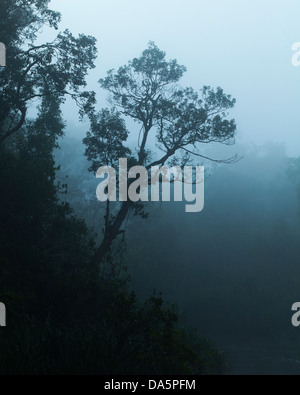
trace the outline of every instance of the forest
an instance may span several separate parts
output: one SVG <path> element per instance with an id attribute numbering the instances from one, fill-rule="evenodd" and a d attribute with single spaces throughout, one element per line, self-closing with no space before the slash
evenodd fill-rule
<path id="1" fill-rule="evenodd" d="M 107 101 L 98 98 L 96 90 L 89 90 L 89 73 L 96 70 L 98 37 L 59 29 L 63 15 L 51 9 L 50 0 L 1 0 L 0 17 L 0 41 L 6 45 L 6 65 L 0 68 L 0 178 L 2 183 L 0 198 L 0 300 L 6 311 L 5 327 L 0 316 L 0 375 L 213 375 L 236 374 L 299 374 L 300 366 L 299 328 L 292 325 L 292 305 L 299 301 L 300 255 L 300 157 L 288 155 L 284 143 L 270 142 L 261 145 L 237 142 L 238 113 L 233 111 L 239 99 L 217 86 L 203 85 L 200 91 L 186 85 L 181 80 L 189 70 L 151 40 L 131 59 L 92 82 L 106 92 Z M 99 181 L 95 175 L 100 166 L 117 166 L 120 158 L 126 158 L 130 167 L 139 166 L 149 170 L 154 166 L 205 166 L 205 202 L 203 211 L 186 213 L 186 201 L 98 201 L 96 191 Z M 73 102 L 77 111 L 71 123 L 65 120 L 65 103 Z M 43 41 L 42 29 L 48 29 L 54 34 L 52 41 Z"/>

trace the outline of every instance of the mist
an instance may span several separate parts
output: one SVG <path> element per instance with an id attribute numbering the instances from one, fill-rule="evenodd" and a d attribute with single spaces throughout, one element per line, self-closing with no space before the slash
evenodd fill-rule
<path id="1" fill-rule="evenodd" d="M 300 343 L 299 335 L 300 219 L 300 141 L 299 137 L 300 69 L 293 64 L 293 44 L 300 41 L 300 3 L 295 0 L 260 1 L 216 0 L 126 0 L 60 0 L 24 2 L 4 0 L 0 17 L 0 41 L 6 45 L 6 66 L 0 68 L 0 175 L 4 185 L 0 200 L 0 305 L 7 316 L 0 316 L 0 374 L 71 374 L 78 375 L 95 374 L 105 377 L 169 375 L 274 375 L 299 374 Z M 127 173 L 130 167 L 150 169 L 156 166 L 204 166 L 204 207 L 198 212 L 186 212 L 187 201 L 109 201 L 100 202 L 96 192 L 100 182 L 96 175 L 99 168 L 116 167 L 121 158 L 126 159 L 126 187 L 133 187 Z M 102 188 L 102 197 L 109 196 L 106 188 Z M 121 170 L 116 170 L 115 177 L 122 178 Z M 174 186 L 171 182 L 170 190 L 173 197 Z"/>
<path id="2" fill-rule="evenodd" d="M 86 0 L 84 8 L 80 0 L 72 0 L 72 7 L 67 1 L 51 0 L 51 6 L 63 14 L 62 27 L 77 33 L 83 32 L 97 37 L 99 54 L 96 69 L 91 72 L 89 78 L 89 87 L 98 91 L 105 105 L 106 96 L 99 88 L 97 82 L 109 69 L 117 68 L 142 52 L 151 39 L 172 58 L 176 59 L 188 68 L 181 84 L 199 89 L 204 85 L 220 86 L 238 100 L 233 113 L 238 123 L 238 141 L 245 143 L 252 142 L 260 146 L 267 142 L 285 143 L 288 156 L 299 156 L 299 115 L 298 106 L 300 95 L 299 69 L 292 66 L 292 44 L 299 41 L 300 31 L 298 24 L 300 6 L 297 1 L 256 1 L 221 0 L 207 1 L 191 0 L 187 2 L 167 0 L 163 2 L 142 0 L 114 0 L 110 1 Z M 72 109 L 68 108 L 65 114 L 66 119 L 73 121 Z"/>

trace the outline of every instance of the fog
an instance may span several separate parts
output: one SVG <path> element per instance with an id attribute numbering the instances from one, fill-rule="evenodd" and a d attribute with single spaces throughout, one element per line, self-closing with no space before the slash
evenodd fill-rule
<path id="1" fill-rule="evenodd" d="M 6 44 L 7 63 L 0 70 L 0 178 L 4 187 L 0 197 L 0 320 L 0 374 L 62 374 L 133 375 L 300 374 L 300 290 L 300 137 L 300 68 L 292 64 L 293 44 L 300 41 L 300 2 L 295 0 L 50 0 L 3 0 L 0 11 L 0 41 Z M 186 212 L 187 201 L 164 201 L 146 202 L 127 199 L 126 186 L 141 196 L 141 189 L 129 174 L 130 167 L 146 169 L 162 166 L 205 166 L 204 209 L 198 212 Z M 128 169 L 116 171 L 114 182 L 126 173 L 125 199 L 110 199 L 110 184 L 102 188 L 102 203 L 96 193 L 97 187 L 110 178 L 99 177 L 98 169 L 116 168 L 121 158 L 127 159 Z M 46 7 L 61 13 L 62 19 L 56 31 L 57 16 Z M 145 173 L 146 189 L 152 183 Z M 170 194 L 173 198 L 174 186 L 170 182 Z"/>
<path id="2" fill-rule="evenodd" d="M 299 352 L 298 329 L 291 326 L 291 307 L 299 297 L 299 237 L 300 233 L 299 174 L 299 164 L 286 156 L 284 145 L 268 144 L 261 147 L 253 146 L 237 146 L 236 149 L 244 155 L 243 160 L 233 165 L 214 166 L 205 182 L 205 207 L 202 213 L 186 214 L 185 203 L 146 203 L 145 210 L 149 215 L 149 219 L 141 219 L 131 215 L 122 227 L 126 232 L 126 248 L 122 253 L 122 268 L 126 268 L 136 292 L 141 298 L 146 299 L 153 289 L 161 293 L 171 307 L 175 302 L 178 313 L 186 328 L 195 328 L 201 334 L 214 340 L 224 353 L 227 365 L 226 374 L 299 374 L 298 360 Z M 57 152 L 57 162 L 62 165 L 58 178 L 63 181 L 63 175 L 68 174 L 68 192 L 67 199 L 93 230 L 101 234 L 103 226 L 104 207 L 95 200 L 95 190 L 98 183 L 91 174 L 87 175 L 88 162 L 79 159 L 84 152 L 76 140 L 65 138 L 62 149 Z"/>
<path id="3" fill-rule="evenodd" d="M 297 295 L 297 286 L 292 285 L 292 277 L 299 272 L 297 238 L 299 234 L 299 208 L 294 181 L 288 174 L 293 166 L 287 158 L 300 155 L 299 127 L 300 71 L 291 64 L 291 46 L 300 36 L 299 24 L 300 6 L 297 1 L 191 1 L 93 1 L 89 0 L 83 10 L 80 0 L 72 2 L 72 7 L 62 1 L 52 1 L 54 7 L 63 12 L 65 25 L 76 31 L 84 31 L 97 37 L 99 52 L 97 67 L 89 76 L 90 87 L 97 90 L 102 104 L 106 107 L 105 94 L 95 83 L 111 68 L 117 68 L 140 53 L 151 39 L 171 57 L 188 67 L 181 83 L 199 89 L 204 85 L 220 86 L 238 100 L 232 113 L 238 123 L 237 144 L 232 147 L 213 145 L 203 148 L 204 152 L 219 158 L 236 153 L 242 156 L 239 164 L 217 167 L 206 161 L 204 165 L 211 169 L 205 185 L 205 209 L 201 214 L 188 215 L 181 204 L 148 204 L 150 217 L 147 221 L 131 218 L 126 225 L 128 249 L 126 261 L 135 289 L 140 296 L 146 298 L 154 288 L 162 292 L 170 303 L 176 302 L 181 316 L 187 325 L 192 325 L 205 335 L 210 336 L 222 347 L 229 360 L 228 372 L 253 374 L 272 373 L 292 373 L 298 371 L 293 348 L 297 335 L 290 323 L 290 307 Z M 65 173 L 74 176 L 69 178 L 70 202 L 95 230 L 100 232 L 101 216 L 93 199 L 96 185 L 92 175 L 80 181 L 88 164 L 68 157 Z M 81 136 L 80 128 L 70 127 L 66 135 Z M 65 152 L 74 152 L 72 139 L 65 141 Z M 83 190 L 90 207 L 83 204 L 77 189 Z M 58 154 L 58 163 L 65 163 L 63 152 Z M 69 111 L 65 115 L 73 124 L 74 118 Z"/>
<path id="4" fill-rule="evenodd" d="M 160 49 L 164 50 L 169 58 L 176 58 L 180 64 L 186 65 L 187 71 L 181 83 L 199 90 L 203 85 L 220 86 L 238 100 L 233 112 L 238 124 L 238 141 L 251 142 L 260 145 L 266 142 L 284 142 L 289 156 L 297 156 L 300 152 L 299 128 L 300 120 L 299 110 L 300 94 L 299 69 L 292 66 L 292 44 L 300 40 L 300 31 L 299 22 L 300 6 L 298 1 L 268 0 L 261 1 L 217 0 L 208 1 L 198 0 L 189 0 L 185 2 L 178 0 L 151 1 L 143 0 L 86 0 L 83 7 L 82 0 L 51 0 L 52 8 L 61 12 L 63 17 L 60 27 L 70 29 L 74 34 L 83 32 L 95 36 L 98 41 L 99 54 L 96 68 L 89 75 L 89 88 L 97 91 L 105 104 L 106 95 L 101 92 L 97 83 L 100 77 L 104 77 L 109 69 L 117 68 L 141 53 L 150 40 L 155 42 Z M 74 121 L 72 105 L 64 115 L 67 120 Z"/>
<path id="5" fill-rule="evenodd" d="M 297 238 L 299 234 L 299 208 L 294 180 L 288 175 L 293 165 L 287 158 L 300 155 L 299 123 L 300 83 L 299 68 L 293 67 L 291 45 L 300 38 L 299 24 L 300 6 L 297 1 L 187 1 L 96 1 L 88 0 L 83 9 L 81 1 L 72 1 L 72 6 L 63 1 L 52 1 L 53 7 L 63 13 L 63 24 L 75 32 L 84 32 L 97 37 L 99 53 L 96 69 L 89 74 L 89 88 L 97 90 L 101 105 L 106 106 L 106 94 L 97 85 L 98 78 L 105 76 L 107 70 L 118 67 L 140 54 L 151 39 L 171 57 L 188 68 L 180 84 L 199 89 L 204 85 L 219 86 L 238 100 L 231 113 L 237 121 L 237 144 L 232 147 L 212 144 L 202 150 L 211 156 L 221 158 L 237 153 L 241 156 L 240 163 L 217 167 L 206 161 L 205 166 L 210 169 L 205 186 L 205 208 L 201 214 L 188 215 L 181 204 L 148 204 L 150 217 L 147 221 L 130 218 L 126 225 L 128 249 L 126 261 L 136 292 L 145 299 L 155 287 L 171 303 L 175 302 L 186 325 L 191 325 L 218 342 L 231 362 L 227 370 L 232 373 L 289 373 L 298 371 L 293 352 L 296 333 L 290 322 L 290 307 L 297 295 L 297 286 L 292 285 L 292 277 L 299 272 Z M 61 174 L 69 174 L 69 201 L 99 234 L 103 222 L 94 195 L 96 183 L 92 176 L 84 176 L 87 162 L 72 158 L 75 140 L 65 140 L 65 150 L 58 154 L 58 162 L 62 164 Z M 83 129 L 75 126 L 73 112 L 67 104 L 65 116 L 70 122 L 66 136 L 83 137 Z M 133 132 L 130 141 L 134 144 L 137 137 Z M 77 148 L 82 156 L 83 150 L 78 142 Z M 135 125 L 129 121 L 131 128 L 135 132 Z M 71 153 L 66 161 L 66 152 Z"/>

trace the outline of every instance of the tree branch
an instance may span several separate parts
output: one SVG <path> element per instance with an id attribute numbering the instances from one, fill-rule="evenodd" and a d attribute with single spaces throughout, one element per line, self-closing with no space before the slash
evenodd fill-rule
<path id="1" fill-rule="evenodd" d="M 1 144 L 9 137 L 13 134 L 17 132 L 23 125 L 25 121 L 26 117 L 26 112 L 27 112 L 26 108 L 22 108 L 21 110 L 20 108 L 21 113 L 21 117 L 17 125 L 11 129 L 5 132 L 0 138 L 0 144 Z"/>
<path id="2" fill-rule="evenodd" d="M 216 163 L 221 164 L 231 164 L 236 163 L 240 160 L 243 158 L 237 155 L 237 154 L 230 158 L 226 159 L 221 159 L 219 160 L 204 156 L 205 155 L 201 155 L 187 149 L 187 148 L 182 147 L 180 148 L 192 155 L 203 158 Z"/>

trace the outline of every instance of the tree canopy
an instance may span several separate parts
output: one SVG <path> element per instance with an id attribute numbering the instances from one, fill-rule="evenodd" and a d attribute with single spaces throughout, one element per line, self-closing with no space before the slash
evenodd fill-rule
<path id="1" fill-rule="evenodd" d="M 233 107 L 236 101 L 230 95 L 226 95 L 221 88 L 213 89 L 206 85 L 198 92 L 191 88 L 182 88 L 178 83 L 186 70 L 185 66 L 179 65 L 176 60 L 166 60 L 166 54 L 157 47 L 154 43 L 150 42 L 147 49 L 139 56 L 117 70 L 110 70 L 105 78 L 99 80 L 100 85 L 111 94 L 110 101 L 112 107 L 110 120 L 105 118 L 105 113 L 90 113 L 91 123 L 91 131 L 85 140 L 87 147 L 87 155 L 97 166 L 101 163 L 106 164 L 105 158 L 101 158 L 103 150 L 109 152 L 111 148 L 111 142 L 96 152 L 93 137 L 96 135 L 101 138 L 101 132 L 122 115 L 131 118 L 142 126 L 142 131 L 138 141 L 138 164 L 152 166 L 150 151 L 147 152 L 150 134 L 155 134 L 156 141 L 159 149 L 164 153 L 154 164 L 161 165 L 169 160 L 180 151 L 184 154 L 201 156 L 198 150 L 200 145 L 215 142 L 226 144 L 233 144 L 236 131 L 235 121 L 227 119 L 227 111 Z M 125 135 L 120 132 L 119 144 L 127 139 L 129 133 Z M 105 123 L 105 128 L 100 125 Z"/>
<path id="2" fill-rule="evenodd" d="M 86 83 L 85 78 L 89 69 L 93 68 L 97 52 L 95 38 L 82 34 L 75 38 L 70 31 L 59 32 L 53 42 L 37 43 L 41 27 L 47 26 L 57 30 L 60 19 L 60 14 L 49 9 L 48 6 L 49 0 L 4 0 L 1 4 L 0 29 L 1 33 L 1 39 L 6 46 L 6 67 L 0 70 L 0 144 L 20 130 L 22 126 L 29 122 L 29 109 L 31 104 L 38 105 L 38 113 L 36 121 L 42 123 L 50 136 L 55 140 L 58 136 L 62 135 L 62 118 L 60 110 L 60 106 L 69 95 L 78 103 L 81 116 L 93 100 L 94 94 L 84 90 Z"/>

